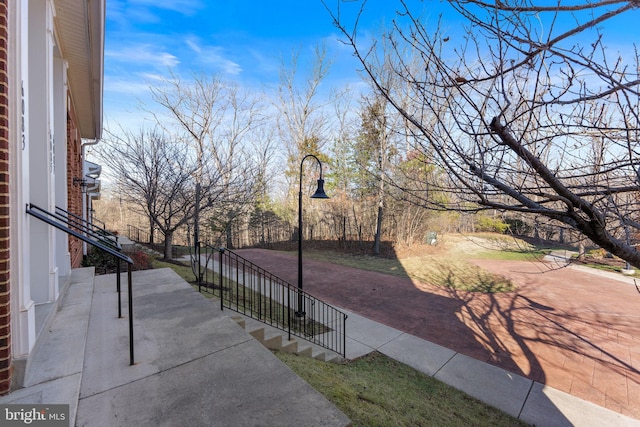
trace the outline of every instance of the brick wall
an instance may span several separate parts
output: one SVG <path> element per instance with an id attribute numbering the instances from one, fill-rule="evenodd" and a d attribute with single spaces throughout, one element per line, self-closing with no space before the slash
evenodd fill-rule
<path id="1" fill-rule="evenodd" d="M 9 260 L 10 244 L 9 199 L 9 132 L 8 125 L 9 121 L 8 76 L 8 53 L 7 49 L 8 41 L 8 5 L 6 0 L 0 0 L 0 394 L 9 393 L 11 381 L 11 333 L 10 326 L 11 320 L 10 297 L 10 267 Z"/>
<path id="2" fill-rule="evenodd" d="M 73 185 L 73 178 L 84 178 L 82 166 L 82 156 L 81 139 L 79 135 L 75 113 L 73 105 L 69 105 L 67 115 L 67 163 L 68 211 L 78 216 L 82 216 L 82 187 L 79 185 Z M 70 235 L 69 238 L 69 248 L 72 268 L 77 268 L 81 266 L 82 256 L 82 241 Z"/>

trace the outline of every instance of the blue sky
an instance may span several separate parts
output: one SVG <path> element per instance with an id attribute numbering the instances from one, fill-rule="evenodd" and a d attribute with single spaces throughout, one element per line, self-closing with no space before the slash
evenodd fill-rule
<path id="1" fill-rule="evenodd" d="M 320 0 L 226 1 L 214 0 L 108 0 L 107 5 L 107 28 L 105 54 L 105 116 L 107 128 L 115 122 L 130 121 L 139 116 L 136 112 L 140 100 L 144 101 L 147 97 L 149 83 L 168 74 L 170 69 L 179 75 L 187 75 L 191 73 L 215 73 L 246 86 L 260 88 L 278 83 L 278 74 L 283 61 L 289 61 L 294 51 L 299 53 L 299 68 L 312 65 L 312 53 L 317 45 L 324 44 L 333 63 L 329 80 L 335 84 L 347 84 L 359 81 L 356 62 L 350 49 L 338 41 L 339 36 L 330 16 Z M 382 22 L 388 22 L 393 17 L 396 3 L 383 0 L 375 0 L 367 3 L 366 20 L 361 23 L 362 30 L 378 32 Z M 342 13 L 353 16 L 359 9 L 359 2 L 341 2 Z M 418 1 L 413 1 L 421 10 L 425 5 Z M 337 0 L 327 1 L 337 5 Z"/>
<path id="2" fill-rule="evenodd" d="M 175 74 L 187 76 L 192 73 L 215 73 L 226 79 L 234 80 L 242 85 L 259 89 L 278 83 L 278 74 L 283 60 L 288 61 L 294 51 L 300 52 L 299 69 L 311 66 L 313 49 L 319 44 L 324 44 L 333 63 L 327 84 L 339 85 L 354 84 L 360 81 L 357 72 L 358 65 L 349 48 L 338 41 L 339 36 L 328 13 L 320 0 L 247 0 L 243 1 L 221 0 L 108 0 L 107 5 L 107 26 L 105 56 L 105 123 L 108 128 L 116 122 L 135 127 L 142 114 L 138 110 L 139 102 L 147 99 L 149 85 L 159 78 L 166 77 L 171 69 Z M 361 32 L 379 33 L 383 22 L 389 25 L 399 2 L 388 0 L 370 0 L 360 25 Z M 447 2 L 433 1 L 407 0 L 412 10 L 435 19 Z M 341 0 L 340 4 L 344 16 L 351 17 L 359 10 L 360 1 Z M 628 20 L 611 27 L 609 31 L 620 30 L 628 43 L 630 34 Z M 337 5 L 340 0 L 326 0 L 329 5 Z M 638 17 L 639 13 L 632 13 L 627 19 Z M 448 21 L 452 31 L 456 30 L 455 25 Z"/>

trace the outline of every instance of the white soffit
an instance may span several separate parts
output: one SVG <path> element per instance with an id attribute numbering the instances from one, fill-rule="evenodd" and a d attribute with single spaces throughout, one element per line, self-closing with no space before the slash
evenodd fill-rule
<path id="1" fill-rule="evenodd" d="M 105 4 L 105 0 L 54 0 L 55 12 L 55 24 L 61 55 L 68 63 L 68 78 L 69 88 L 74 105 L 81 137 L 88 139 L 101 139 L 102 127 L 103 78 L 104 66 Z"/>

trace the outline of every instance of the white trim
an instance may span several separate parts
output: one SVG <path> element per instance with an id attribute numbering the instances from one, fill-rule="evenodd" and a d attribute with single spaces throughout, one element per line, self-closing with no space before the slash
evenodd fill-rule
<path id="1" fill-rule="evenodd" d="M 29 173 L 31 181 L 29 187 L 29 202 L 52 212 L 55 208 L 55 148 L 53 139 L 54 113 L 54 49 L 55 43 L 53 31 L 53 6 L 50 0 L 45 2 L 29 2 L 29 20 L 28 69 L 30 94 L 27 101 L 29 118 Z M 55 229 L 44 222 L 32 220 L 29 238 L 30 251 L 29 256 L 33 263 L 31 271 L 31 297 L 36 304 L 54 301 L 57 295 L 57 272 L 55 255 L 56 245 L 56 236 Z"/>
<path id="2" fill-rule="evenodd" d="M 68 211 L 68 199 L 67 177 L 68 173 L 67 156 L 68 149 L 67 132 L 67 112 L 68 108 L 67 101 L 67 76 L 68 62 L 56 55 L 54 59 L 53 103 L 55 154 L 55 205 Z M 68 276 L 71 272 L 71 257 L 69 247 L 69 235 L 61 230 L 55 230 L 56 240 L 55 257 L 59 276 Z M 57 298 L 58 290 L 54 289 L 54 298 Z"/>
<path id="3" fill-rule="evenodd" d="M 9 32 L 8 61 L 9 73 L 9 111 L 24 112 L 23 114 L 11 114 L 9 120 L 10 148 L 9 152 L 10 182 L 10 254 L 11 307 L 12 349 L 12 357 L 16 359 L 28 355 L 35 343 L 36 338 L 35 317 L 35 306 L 30 293 L 30 277 L 29 240 L 30 221 L 24 209 L 28 195 L 29 182 L 28 163 L 29 148 L 28 143 L 29 128 L 27 102 L 29 94 L 28 89 L 28 58 L 26 53 L 28 48 L 28 0 L 21 0 L 14 3 L 14 8 L 10 9 L 8 26 Z"/>

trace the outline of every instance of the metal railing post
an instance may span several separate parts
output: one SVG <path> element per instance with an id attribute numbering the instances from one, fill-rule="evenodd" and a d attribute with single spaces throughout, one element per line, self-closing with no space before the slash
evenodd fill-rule
<path id="1" fill-rule="evenodd" d="M 130 355 L 130 365 L 134 365 L 134 343 L 133 320 L 133 307 L 132 284 L 132 264 L 128 262 L 128 273 L 127 271 L 128 279 L 128 300 L 129 322 L 129 333 Z"/>
<path id="2" fill-rule="evenodd" d="M 224 249 L 222 248 L 220 249 L 219 250 L 219 271 L 220 293 L 220 308 L 222 312 L 224 309 L 224 303 L 223 290 L 224 288 L 223 283 L 224 279 L 223 272 L 223 257 Z"/>
<path id="3" fill-rule="evenodd" d="M 346 320 L 348 317 L 348 315 L 347 314 L 343 314 L 343 332 L 342 330 L 343 338 L 343 350 L 342 354 L 345 359 L 346 357 Z"/>
<path id="4" fill-rule="evenodd" d="M 291 307 L 291 291 L 290 287 L 287 287 L 287 322 L 288 338 L 289 342 L 291 339 L 291 314 L 292 316 Z"/>
<path id="5" fill-rule="evenodd" d="M 118 257 L 116 260 L 116 270 L 117 268 L 116 275 L 117 290 L 118 296 L 118 318 L 122 318 L 121 301 L 121 287 L 120 266 L 120 260 Z"/>
<path id="6" fill-rule="evenodd" d="M 257 289 L 258 303 L 258 319 L 262 320 L 263 313 L 262 312 L 263 307 L 262 296 L 262 289 L 261 284 L 260 273 L 258 273 L 258 285 Z M 244 280 L 244 267 L 243 269 L 243 282 Z"/>
<path id="7" fill-rule="evenodd" d="M 201 242 L 197 242 L 197 249 L 196 254 L 197 258 L 197 262 L 196 262 L 198 270 L 198 278 L 199 286 L 202 282 L 202 277 L 201 258 L 202 260 L 201 253 Z"/>
<path id="8" fill-rule="evenodd" d="M 202 280 L 202 272 L 200 264 L 201 260 L 200 253 L 200 244 L 199 242 L 195 242 L 195 255 L 194 255 L 196 258 L 195 263 L 197 270 L 197 278 L 196 276 L 198 283 L 198 291 L 201 292 Z"/>

